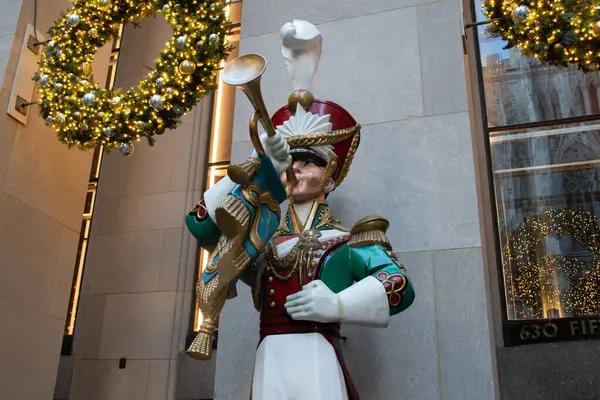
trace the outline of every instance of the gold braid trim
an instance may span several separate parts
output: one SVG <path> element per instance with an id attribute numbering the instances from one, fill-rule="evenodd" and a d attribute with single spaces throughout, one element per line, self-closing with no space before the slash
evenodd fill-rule
<path id="1" fill-rule="evenodd" d="M 352 163 L 355 154 L 358 148 L 360 140 L 360 127 L 361 126 L 357 125 L 357 131 L 354 136 L 345 160 L 341 170 L 340 174 L 335 183 L 335 187 L 338 187 L 345 178 L 346 177 Z"/>
<path id="2" fill-rule="evenodd" d="M 387 237 L 384 232 L 379 230 L 363 232 L 352 235 L 349 245 L 352 247 L 361 247 L 370 245 L 377 244 L 381 245 L 391 252 L 392 247 Z"/>
<path id="3" fill-rule="evenodd" d="M 385 233 L 389 226 L 389 221 L 383 217 L 373 216 L 368 216 L 361 219 L 355 223 L 351 230 L 351 234 L 352 236 L 349 245 L 352 247 L 359 247 L 376 244 L 381 245 L 391 252 L 392 247 Z"/>
<path id="4" fill-rule="evenodd" d="M 358 124 L 349 128 L 337 130 L 329 132 L 316 132 L 308 134 L 297 135 L 287 138 L 287 141 L 291 149 L 292 148 L 331 145 L 336 144 L 350 137 L 357 132 L 361 130 Z"/>

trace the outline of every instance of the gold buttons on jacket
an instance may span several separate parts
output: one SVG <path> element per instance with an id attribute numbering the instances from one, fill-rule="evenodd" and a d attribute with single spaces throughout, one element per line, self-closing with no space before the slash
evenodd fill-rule
<path id="1" fill-rule="evenodd" d="M 268 294 L 271 296 L 275 295 L 276 291 L 275 293 L 275 289 L 271 288 L 270 290 L 269 288 Z"/>
<path id="2" fill-rule="evenodd" d="M 268 278 L 268 282 L 271 283 L 272 283 L 274 279 L 273 276 L 269 276 Z"/>
<path id="3" fill-rule="evenodd" d="M 273 309 L 274 308 L 276 307 L 276 303 L 275 301 L 271 301 L 269 305 L 269 307 Z"/>

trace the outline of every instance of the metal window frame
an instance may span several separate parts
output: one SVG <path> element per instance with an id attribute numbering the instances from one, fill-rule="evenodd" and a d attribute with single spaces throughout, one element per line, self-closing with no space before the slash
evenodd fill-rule
<path id="1" fill-rule="evenodd" d="M 467 68 L 471 72 L 467 79 L 470 89 L 471 123 L 476 161 L 482 149 L 484 156 L 476 166 L 477 183 L 479 199 L 482 242 L 485 264 L 486 286 L 488 298 L 488 307 L 491 317 L 489 322 L 492 329 L 494 342 L 506 347 L 547 342 L 600 339 L 600 320 L 597 316 L 581 317 L 567 317 L 555 319 L 510 320 L 508 316 L 501 243 L 492 158 L 492 138 L 494 134 L 511 132 L 528 129 L 547 128 L 563 125 L 582 123 L 600 120 L 600 114 L 596 114 L 534 122 L 490 127 L 488 123 L 480 45 L 480 35 L 477 27 L 485 23 L 476 21 L 476 0 L 463 0 L 464 35 L 463 39 Z"/>

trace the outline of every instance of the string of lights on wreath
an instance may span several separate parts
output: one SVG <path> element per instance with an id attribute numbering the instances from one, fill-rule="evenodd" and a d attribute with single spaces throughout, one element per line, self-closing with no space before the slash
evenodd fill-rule
<path id="1" fill-rule="evenodd" d="M 536 1 L 520 0 L 483 0 L 483 10 L 486 16 L 491 22 L 487 30 L 492 36 L 501 37 L 508 42 L 506 48 L 518 47 L 524 55 L 536 58 L 545 63 L 558 66 L 576 65 L 585 72 L 598 70 L 600 66 L 600 3 L 596 0 L 540 0 Z"/>
<path id="2" fill-rule="evenodd" d="M 32 78 L 37 81 L 41 117 L 57 132 L 60 142 L 85 149 L 101 145 L 108 151 L 116 147 L 126 154 L 132 150 L 132 143 L 146 137 L 151 146 L 154 142 L 153 134 L 159 135 L 177 126 L 183 114 L 190 110 L 197 101 L 216 87 L 216 73 L 222 60 L 226 59 L 231 49 L 224 41 L 232 29 L 224 10 L 225 4 L 219 0 L 76 0 L 73 7 L 62 16 L 49 31 L 51 40 L 40 62 L 39 72 Z M 118 25 L 148 16 L 159 11 L 173 29 L 173 36 L 155 60 L 155 68 L 133 88 L 126 91 L 101 89 L 93 77 L 91 66 L 96 51 L 118 32 Z"/>
<path id="3" fill-rule="evenodd" d="M 537 248 L 544 238 L 554 236 L 570 235 L 576 239 L 591 252 L 596 260 L 600 260 L 600 222 L 594 214 L 580 209 L 552 209 L 540 215 L 531 217 L 522 221 L 517 228 L 512 231 L 508 238 L 508 242 L 503 251 L 508 261 L 518 267 L 526 264 L 536 257 Z"/>
<path id="4" fill-rule="evenodd" d="M 519 311 L 520 317 L 530 319 L 545 318 L 542 312 L 544 299 L 550 302 L 554 302 L 553 307 L 560 308 L 564 316 L 577 315 L 585 315 L 591 312 L 600 312 L 600 303 L 598 298 L 599 280 L 599 272 L 598 265 L 590 265 L 576 258 L 570 258 L 559 256 L 544 256 L 538 261 L 529 263 L 521 267 L 509 281 L 513 289 L 513 296 L 520 301 L 522 307 Z"/>
<path id="5" fill-rule="evenodd" d="M 564 315 L 591 315 L 600 311 L 600 222 L 594 214 L 580 209 L 551 209 L 541 215 L 531 217 L 524 220 L 512 231 L 504 248 L 504 255 L 514 273 L 507 275 L 507 287 L 512 288 L 512 296 L 520 300 L 522 307 L 518 313 L 524 318 L 541 318 L 542 296 L 559 300 Z M 588 249 L 593 257 L 591 266 L 575 258 L 555 256 L 545 256 L 539 259 L 538 247 L 545 238 L 563 236 L 570 235 Z M 558 281 L 562 278 L 562 284 Z"/>

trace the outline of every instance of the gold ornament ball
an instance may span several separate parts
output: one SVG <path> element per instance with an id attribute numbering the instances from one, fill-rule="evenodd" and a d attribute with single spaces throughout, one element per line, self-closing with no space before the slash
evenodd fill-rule
<path id="1" fill-rule="evenodd" d="M 73 113 L 73 118 L 78 121 L 81 120 L 82 115 L 81 114 L 79 111 L 77 111 Z"/>
<path id="2" fill-rule="evenodd" d="M 600 35 L 600 21 L 598 21 L 594 23 L 593 28 L 594 32 L 599 35 Z"/>
<path id="3" fill-rule="evenodd" d="M 82 65 L 82 71 L 85 76 L 90 76 L 92 73 L 92 67 L 91 63 L 85 62 Z"/>
<path id="4" fill-rule="evenodd" d="M 191 74 L 195 71 L 196 67 L 195 63 L 189 60 L 185 60 L 179 65 L 179 70 L 182 74 L 186 75 L 190 75 Z"/>
<path id="5" fill-rule="evenodd" d="M 99 37 L 98 36 L 98 30 L 95 28 L 91 28 L 89 32 L 90 36 L 90 37 L 95 38 Z"/>
<path id="6" fill-rule="evenodd" d="M 165 131 L 165 130 L 164 126 L 160 126 L 156 128 L 155 134 L 160 135 L 162 135 Z"/>
<path id="7" fill-rule="evenodd" d="M 98 112 L 97 114 L 97 118 L 100 119 L 104 119 L 105 115 L 105 113 L 103 112 Z"/>

